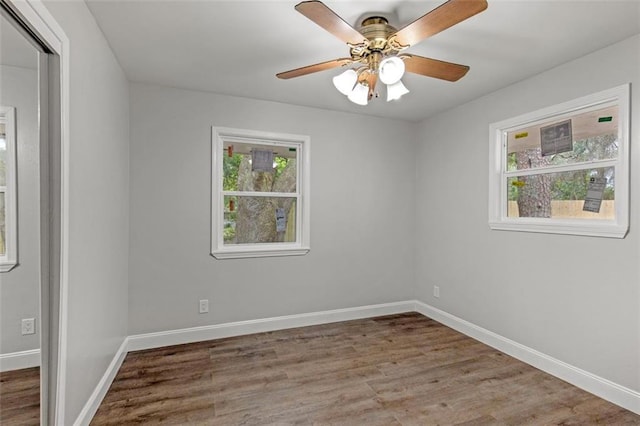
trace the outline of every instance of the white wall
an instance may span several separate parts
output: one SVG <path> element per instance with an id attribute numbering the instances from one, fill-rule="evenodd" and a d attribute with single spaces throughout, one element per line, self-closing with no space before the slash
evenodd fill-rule
<path id="1" fill-rule="evenodd" d="M 65 424 L 72 424 L 96 386 L 127 334 L 128 310 L 129 160 L 129 98 L 127 80 L 84 2 L 45 2 L 46 6 L 64 31 L 70 42 L 70 83 L 69 222 L 68 318 L 67 335 Z"/>
<path id="2" fill-rule="evenodd" d="M 0 105 L 16 107 L 17 136 L 18 204 L 18 257 L 19 265 L 7 273 L 0 273 L 0 354 L 4 354 L 40 348 L 40 310 L 39 299 L 40 295 L 39 196 L 39 150 L 38 127 L 38 83 L 37 70 L 4 65 L 0 65 Z M 36 318 L 36 334 L 21 336 L 21 320 L 27 318 Z M 36 53 L 34 48 L 33 53 L 35 59 Z"/>
<path id="3" fill-rule="evenodd" d="M 635 390 L 640 389 L 639 236 L 634 230 L 638 225 L 638 200 L 632 196 L 631 232 L 625 240 L 616 240 L 489 231 L 487 224 L 488 123 L 627 82 L 639 83 L 638 37 L 557 68 L 430 119 L 421 125 L 199 92 L 128 83 L 84 2 L 47 2 L 47 6 L 71 41 L 70 188 L 70 241 L 66 381 L 66 423 L 73 423 L 126 335 L 417 298 L 488 329 Z M 300 257 L 217 261 L 209 255 L 210 125 L 311 135 L 312 145 L 312 220 L 311 253 Z M 197 300 L 209 298 L 212 311 L 206 315 L 197 315 Z M 639 115 L 635 108 L 632 146 L 638 143 Z M 433 284 L 441 285 L 441 299 L 430 297 Z M 531 274 L 531 266 L 549 265 L 543 274 Z M 632 170 L 640 166 L 640 152 L 633 153 Z M 604 265 L 609 269 L 591 272 L 593 264 Z"/>
<path id="4" fill-rule="evenodd" d="M 133 334 L 405 300 L 413 297 L 413 261 L 414 179 L 413 144 L 416 126 L 401 122 L 255 100 L 133 83 L 131 91 L 131 210 L 129 332 Z M 211 125 L 307 135 L 311 136 L 311 252 L 305 256 L 278 258 L 217 260 L 210 256 L 210 150 Z M 210 314 L 198 314 L 198 299 L 210 299 Z"/>
<path id="5" fill-rule="evenodd" d="M 636 36 L 424 121 L 421 126 L 420 143 L 417 152 L 417 249 L 416 270 L 417 298 L 454 315 L 563 361 L 636 391 L 640 391 L 640 252 L 638 180 L 637 173 L 640 167 L 640 36 Z M 488 229 L 488 130 L 491 123 L 619 85 L 632 81 L 631 206 L 630 232 L 624 240 L 615 239 L 494 231 Z M 440 299 L 432 298 L 433 285 L 440 285 Z"/>

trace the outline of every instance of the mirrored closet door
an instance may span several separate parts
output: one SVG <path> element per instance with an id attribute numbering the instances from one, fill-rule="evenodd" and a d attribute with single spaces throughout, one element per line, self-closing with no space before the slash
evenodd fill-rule
<path id="1" fill-rule="evenodd" d="M 50 142 L 57 140 L 60 132 L 52 131 L 51 92 L 57 85 L 51 85 L 51 65 L 59 64 L 44 43 L 40 41 L 9 0 L 0 0 L 0 402 L 0 424 L 39 425 L 42 418 L 49 418 L 51 377 L 56 368 L 49 368 L 52 359 L 50 342 L 56 340 L 51 330 L 51 316 L 57 312 L 50 303 L 52 277 L 58 268 L 49 248 L 56 243 L 55 230 L 57 201 L 52 196 L 52 188 L 59 186 L 52 172 L 57 148 Z"/>

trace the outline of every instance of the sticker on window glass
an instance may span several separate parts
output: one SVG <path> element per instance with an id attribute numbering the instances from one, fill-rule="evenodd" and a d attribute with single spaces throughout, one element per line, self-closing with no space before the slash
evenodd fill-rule
<path id="1" fill-rule="evenodd" d="M 597 213 L 599 213 L 603 197 L 604 190 L 607 182 L 607 178 L 601 178 L 591 177 L 589 180 L 589 184 L 587 190 L 587 195 L 586 195 L 583 207 L 583 211 L 587 211 Z"/>
<path id="2" fill-rule="evenodd" d="M 267 150 L 258 150 L 254 149 L 252 152 L 252 171 L 267 172 L 271 172 L 273 169 L 273 164 L 274 158 L 273 151 Z"/>
<path id="3" fill-rule="evenodd" d="M 528 132 L 523 132 L 515 134 L 515 139 L 519 139 L 528 137 Z"/>
<path id="4" fill-rule="evenodd" d="M 283 208 L 277 208 L 275 209 L 276 221 L 276 231 L 279 232 L 284 232 L 286 229 L 286 224 L 285 209 Z"/>
<path id="5" fill-rule="evenodd" d="M 540 128 L 541 148 L 541 152 L 542 156 L 546 156 L 574 150 L 573 149 L 573 144 L 571 120 L 567 120 L 562 122 Z"/>

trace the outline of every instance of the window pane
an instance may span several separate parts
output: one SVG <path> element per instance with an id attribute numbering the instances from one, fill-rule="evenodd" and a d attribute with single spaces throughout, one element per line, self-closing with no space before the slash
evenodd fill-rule
<path id="1" fill-rule="evenodd" d="M 615 196 L 614 189 L 615 183 L 614 168 L 610 167 L 557 173 L 551 173 L 507 178 L 508 192 L 508 217 L 532 217 L 555 218 L 593 219 L 604 219 L 611 220 L 615 219 Z M 602 197 L 602 202 L 598 213 L 583 210 L 585 198 L 588 192 L 591 178 L 606 178 L 606 183 Z"/>
<path id="2" fill-rule="evenodd" d="M 4 256 L 6 253 L 6 248 L 5 243 L 6 239 L 5 234 L 6 227 L 5 222 L 5 193 L 0 191 L 0 256 Z"/>
<path id="3" fill-rule="evenodd" d="M 521 128 L 507 133 L 507 171 L 511 171 L 544 167 L 550 165 L 559 165 L 577 163 L 594 160 L 615 159 L 618 155 L 618 141 L 617 137 L 618 125 L 618 106 L 613 106 L 596 110 L 575 114 L 570 119 L 549 121 L 533 126 Z"/>
<path id="4" fill-rule="evenodd" d="M 232 142 L 234 143 L 225 142 L 223 157 L 223 191 L 277 192 L 296 193 L 297 167 L 297 148 L 279 145 L 264 145 Z"/>
<path id="5" fill-rule="evenodd" d="M 224 196 L 223 240 L 225 245 L 234 244 L 244 244 L 290 242 L 296 242 L 296 197 L 264 197 Z"/>

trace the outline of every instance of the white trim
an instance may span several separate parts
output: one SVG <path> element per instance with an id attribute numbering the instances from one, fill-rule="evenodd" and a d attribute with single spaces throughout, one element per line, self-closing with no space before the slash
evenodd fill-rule
<path id="1" fill-rule="evenodd" d="M 61 162 L 60 166 L 61 174 L 60 191 L 61 195 L 60 212 L 61 217 L 60 230 L 60 266 L 58 336 L 50 336 L 50 339 L 57 339 L 58 355 L 53 357 L 57 359 L 56 374 L 57 379 L 55 395 L 47 395 L 51 398 L 55 398 L 55 425 L 65 425 L 65 404 L 67 349 L 67 317 L 69 266 L 69 194 L 70 123 L 69 119 L 70 109 L 70 53 L 69 40 L 62 28 L 51 14 L 45 5 L 43 0 L 5 0 L 17 11 L 21 14 L 23 20 L 31 26 L 37 34 L 60 58 L 60 102 Z M 50 295 L 50 300 L 56 300 L 56 295 Z"/>
<path id="2" fill-rule="evenodd" d="M 295 248 L 290 249 L 281 247 L 270 249 L 262 249 L 258 250 L 252 248 L 256 246 L 251 245 L 252 249 L 246 249 L 241 247 L 236 249 L 235 247 L 221 251 L 214 251 L 210 254 L 217 259 L 236 259 L 254 257 L 252 258 L 263 257 L 292 256 L 305 255 L 311 250 L 307 247 Z"/>
<path id="3" fill-rule="evenodd" d="M 17 128 L 15 108 L 8 106 L 0 106 L 0 119 L 5 125 L 5 132 L 6 152 L 4 196 L 5 214 L 5 254 L 0 257 L 0 272 L 7 272 L 14 268 L 18 263 L 18 242 L 17 235 L 18 231 L 17 198 L 17 137 L 16 139 Z"/>
<path id="4" fill-rule="evenodd" d="M 53 18 L 44 5 L 43 0 L 7 0 L 12 6 L 12 8 L 20 13 L 23 20 L 31 25 L 37 32 L 40 39 L 46 43 L 50 49 L 59 54 L 63 49 L 64 41 L 68 42 L 61 28 Z"/>
<path id="5" fill-rule="evenodd" d="M 580 223 L 572 222 L 563 224 L 555 222 L 551 223 L 549 219 L 536 221 L 537 218 L 529 218 L 529 220 L 515 221 L 489 221 L 490 229 L 497 230 L 502 230 L 522 232 L 531 232 L 555 234 L 563 234 L 617 238 L 624 238 L 629 227 L 622 225 L 617 225 L 608 221 L 603 220 L 596 223 L 593 221 L 584 221 Z"/>
<path id="6" fill-rule="evenodd" d="M 3 372 L 41 366 L 40 365 L 40 349 L 34 349 L 32 350 L 28 350 L 3 354 L 0 354 L 0 372 Z"/>
<path id="7" fill-rule="evenodd" d="M 75 426 L 82 426 L 89 425 L 94 416 L 107 393 L 117 374 L 128 352 L 128 343 L 129 339 L 125 338 L 113 358 L 102 377 L 98 383 L 73 424 Z"/>
<path id="8" fill-rule="evenodd" d="M 490 149 L 488 216 L 489 227 L 493 230 L 500 230 L 549 233 L 617 238 L 625 238 L 629 225 L 629 202 L 630 84 L 625 84 L 616 87 L 536 111 L 491 124 L 489 133 Z M 554 118 L 568 117 L 574 112 L 596 107 L 605 104 L 618 105 L 618 139 L 619 143 L 618 158 L 614 160 L 602 160 L 569 165 L 547 167 L 523 171 L 507 172 L 505 162 L 506 132 Z M 507 189 L 506 177 L 534 175 L 578 169 L 615 167 L 615 220 L 600 220 L 537 218 L 508 218 L 507 213 Z"/>
<path id="9" fill-rule="evenodd" d="M 257 257 L 286 256 L 296 256 L 308 254 L 310 246 L 310 137 L 305 135 L 268 132 L 212 126 L 211 139 L 211 218 L 210 227 L 211 240 L 210 254 L 217 259 L 231 259 Z M 240 143 L 279 145 L 295 147 L 298 152 L 296 193 L 249 192 L 223 191 L 222 184 L 222 169 L 221 165 L 224 141 L 234 141 Z M 223 226 L 223 199 L 225 195 L 237 195 L 245 196 L 278 197 L 289 197 L 297 199 L 296 206 L 297 210 L 296 225 L 296 242 L 292 243 L 224 245 L 222 232 Z"/>
<path id="10" fill-rule="evenodd" d="M 135 335 L 129 336 L 129 351 L 141 350 L 173 345 L 190 343 L 223 338 L 286 329 L 381 316 L 409 312 L 413 312 L 415 304 L 413 301 L 398 302 L 325 311 L 235 322 L 206 326 Z"/>
<path id="11" fill-rule="evenodd" d="M 511 356 L 604 399 L 640 415 L 640 393 L 615 383 L 521 344 L 422 302 L 416 300 L 415 305 L 416 311 L 445 325 Z"/>

